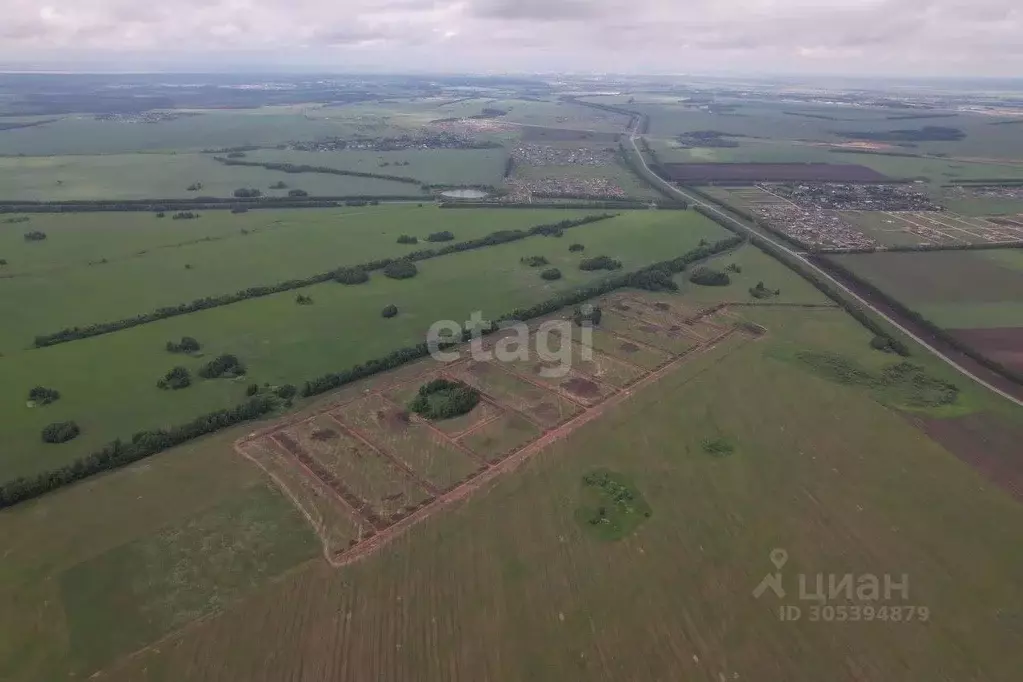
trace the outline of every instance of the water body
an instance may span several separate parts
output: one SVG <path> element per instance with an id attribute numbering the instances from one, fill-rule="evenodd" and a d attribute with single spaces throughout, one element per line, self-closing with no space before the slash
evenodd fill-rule
<path id="1" fill-rule="evenodd" d="M 489 195 L 485 192 L 474 189 L 458 189 L 443 192 L 441 196 L 445 198 L 469 200 L 478 200 L 487 198 Z"/>

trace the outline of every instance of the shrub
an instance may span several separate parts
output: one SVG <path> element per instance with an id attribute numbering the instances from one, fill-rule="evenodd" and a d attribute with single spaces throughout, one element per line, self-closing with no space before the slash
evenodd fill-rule
<path id="1" fill-rule="evenodd" d="M 257 384 L 250 384 L 246 390 L 246 396 L 251 397 L 256 396 L 260 391 L 260 386 Z"/>
<path id="2" fill-rule="evenodd" d="M 582 252 L 585 250 L 585 246 L 576 242 L 569 247 L 569 251 L 574 253 L 578 252 Z"/>
<path id="3" fill-rule="evenodd" d="M 545 280 L 550 281 L 554 281 L 562 279 L 562 274 L 560 270 L 556 268 L 552 268 L 545 270 L 541 273 L 541 277 Z"/>
<path id="4" fill-rule="evenodd" d="M 193 353 L 198 352 L 201 348 L 201 344 L 194 338 L 185 336 L 181 339 L 180 343 L 168 342 L 166 346 L 166 351 L 173 353 Z"/>
<path id="5" fill-rule="evenodd" d="M 384 318 L 389 319 L 393 318 L 397 316 L 399 312 L 398 308 L 393 304 L 384 308 L 381 314 Z"/>
<path id="6" fill-rule="evenodd" d="M 199 372 L 200 376 L 206 379 L 225 378 L 233 378 L 245 375 L 247 370 L 245 366 L 236 356 L 229 354 L 225 354 L 208 363 L 201 368 Z"/>
<path id="7" fill-rule="evenodd" d="M 29 391 L 29 400 L 37 405 L 48 405 L 60 399 L 61 395 L 58 390 L 37 386 Z"/>
<path id="8" fill-rule="evenodd" d="M 607 270 L 612 271 L 622 269 L 622 263 L 607 256 L 599 256 L 594 258 L 584 260 L 579 263 L 580 270 L 587 271 Z"/>
<path id="9" fill-rule="evenodd" d="M 726 457 L 732 455 L 735 450 L 734 445 L 724 438 L 713 439 L 705 440 L 702 445 L 704 452 L 715 457 Z"/>
<path id="10" fill-rule="evenodd" d="M 530 267 L 540 267 L 549 264 L 549 260 L 542 256 L 531 256 L 529 257 L 523 257 L 520 261 L 521 263 Z"/>
<path id="11" fill-rule="evenodd" d="M 262 196 L 262 191 L 254 188 L 239 188 L 234 191 L 233 196 L 236 198 L 258 198 Z"/>
<path id="12" fill-rule="evenodd" d="M 692 283 L 704 286 L 728 286 L 731 282 L 729 274 L 704 266 L 696 269 L 689 278 Z"/>
<path id="13" fill-rule="evenodd" d="M 759 282 L 756 286 L 749 289 L 749 292 L 751 296 L 757 299 L 767 299 L 775 297 L 781 294 L 780 290 L 771 290 L 766 287 L 763 282 Z"/>
<path id="14" fill-rule="evenodd" d="M 299 294 L 296 298 L 296 304 L 305 306 L 312 305 L 314 302 L 312 298 L 303 294 Z"/>
<path id="15" fill-rule="evenodd" d="M 573 314 L 573 322 L 578 326 L 583 326 L 585 322 L 595 326 L 599 325 L 602 319 L 602 309 L 598 306 L 587 305 L 576 309 Z"/>
<path id="16" fill-rule="evenodd" d="M 280 190 L 287 189 L 288 185 L 283 181 L 279 181 L 269 186 L 269 189 L 276 190 Z"/>
<path id="17" fill-rule="evenodd" d="M 234 152 L 230 152 L 225 156 L 230 159 L 234 159 L 245 158 L 247 155 L 243 152 Z"/>
<path id="18" fill-rule="evenodd" d="M 364 269 L 356 267 L 357 268 L 344 268 L 339 270 L 334 273 L 334 280 L 339 283 L 349 285 L 356 285 L 368 282 L 370 278 L 369 274 Z"/>
<path id="19" fill-rule="evenodd" d="M 165 218 L 166 214 L 165 212 L 161 211 L 156 213 L 156 217 L 159 218 Z"/>
<path id="20" fill-rule="evenodd" d="M 200 218 L 200 214 L 190 211 L 184 211 L 176 213 L 172 216 L 172 220 L 191 220 Z"/>
<path id="21" fill-rule="evenodd" d="M 81 431 L 78 425 L 73 421 L 53 423 L 45 427 L 42 431 L 42 440 L 47 443 L 56 444 L 66 443 L 78 437 Z"/>
<path id="22" fill-rule="evenodd" d="M 417 396 L 409 405 L 410 410 L 430 420 L 441 420 L 454 418 L 471 412 L 478 404 L 480 400 L 480 393 L 475 389 L 464 384 L 443 379 L 436 379 L 426 384 L 420 388 Z"/>
<path id="23" fill-rule="evenodd" d="M 276 395 L 283 400 L 289 401 L 297 395 L 298 390 L 296 386 L 289 384 L 285 384 L 285 385 L 278 387 L 275 392 Z"/>
<path id="24" fill-rule="evenodd" d="M 189 185 L 185 190 L 191 192 L 200 191 L 203 187 L 202 183 L 196 183 Z"/>
<path id="25" fill-rule="evenodd" d="M 426 240 L 430 242 L 443 242 L 452 241 L 456 238 L 450 231 L 443 231 L 435 233 L 429 235 Z"/>
<path id="26" fill-rule="evenodd" d="M 414 262 L 406 259 L 400 259 L 391 262 L 386 265 L 383 270 L 385 275 L 390 278 L 400 280 L 414 278 L 418 273 L 418 269 Z"/>
<path id="27" fill-rule="evenodd" d="M 726 267 L 726 271 L 736 274 L 742 274 L 742 267 L 735 263 L 732 263 Z"/>
<path id="28" fill-rule="evenodd" d="M 47 235 L 43 232 L 35 230 L 37 231 L 31 231 L 24 234 L 25 241 L 33 242 L 34 241 L 43 241 L 47 239 Z"/>
<path id="29" fill-rule="evenodd" d="M 288 192 L 288 196 L 294 198 L 308 197 L 309 196 L 307 191 L 300 189 L 293 189 Z"/>
<path id="30" fill-rule="evenodd" d="M 418 238 L 414 236 L 404 234 L 399 236 L 397 240 L 397 244 L 418 244 Z"/>
<path id="31" fill-rule="evenodd" d="M 0 259 L 0 267 L 6 266 L 8 265 L 8 261 L 5 259 Z"/>
<path id="32" fill-rule="evenodd" d="M 185 367 L 177 366 L 170 370 L 157 384 L 158 388 L 165 390 L 180 390 L 189 387 L 192 383 L 189 371 Z"/>

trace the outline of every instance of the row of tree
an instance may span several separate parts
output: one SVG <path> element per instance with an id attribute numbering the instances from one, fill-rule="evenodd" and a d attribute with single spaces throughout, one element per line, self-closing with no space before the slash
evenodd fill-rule
<path id="1" fill-rule="evenodd" d="M 527 230 L 498 231 L 483 238 L 450 244 L 441 248 L 416 251 L 397 259 L 381 259 L 360 265 L 318 274 L 304 279 L 286 281 L 270 286 L 251 287 L 231 294 L 197 299 L 191 302 L 162 308 L 130 318 L 82 327 L 70 327 L 54 333 L 36 336 L 34 346 L 40 348 L 111 333 L 169 318 L 302 288 L 336 279 L 340 281 L 350 276 L 362 281 L 368 280 L 368 272 L 385 269 L 391 266 L 395 273 L 409 272 L 408 264 L 461 252 L 502 244 L 527 238 L 531 236 L 561 234 L 564 230 L 613 218 L 615 214 L 605 213 L 536 226 Z M 343 283 L 362 283 L 357 281 Z"/>
<path id="2" fill-rule="evenodd" d="M 678 290 L 672 275 L 682 272 L 691 264 L 737 247 L 745 241 L 742 237 L 734 236 L 714 243 L 700 246 L 675 259 L 654 264 L 635 272 L 615 275 L 593 284 L 571 291 L 558 294 L 550 299 L 525 309 L 516 309 L 503 316 L 488 329 L 481 330 L 486 334 L 496 331 L 501 321 L 524 321 L 551 314 L 566 307 L 574 306 L 625 287 L 640 288 L 655 291 Z M 417 345 L 396 350 L 385 356 L 355 366 L 342 372 L 328 374 L 305 382 L 301 392 L 305 398 L 322 394 L 351 383 L 429 356 L 430 346 L 425 342 Z M 472 337 L 472 331 L 466 330 L 461 341 L 469 341 Z M 442 349 L 454 346 L 454 342 L 442 345 Z"/>
<path id="3" fill-rule="evenodd" d="M 100 450 L 61 467 L 30 477 L 20 477 L 0 484 L 0 508 L 6 508 L 100 473 L 124 466 L 205 435 L 245 422 L 261 418 L 272 412 L 277 406 L 276 397 L 256 397 L 231 409 L 220 410 L 200 417 L 185 424 L 171 428 L 136 433 L 129 444 L 117 439 Z M 43 438 L 48 435 L 56 441 L 81 431 L 73 421 L 48 427 Z"/>
<path id="4" fill-rule="evenodd" d="M 0 214 L 11 213 L 33 213 L 142 212 L 160 213 L 175 210 L 230 210 L 243 207 L 254 209 L 329 208 L 341 205 L 358 206 L 377 204 L 383 201 L 415 201 L 424 199 L 422 194 L 384 196 L 374 195 L 319 196 L 307 198 L 307 193 L 286 197 L 263 197 L 252 199 L 201 197 L 185 199 L 155 199 L 112 201 L 107 200 L 58 202 L 0 201 Z M 292 190 L 299 193 L 303 190 Z"/>
<path id="5" fill-rule="evenodd" d="M 421 181 L 410 177 L 346 170 L 328 167 L 291 164 L 293 163 L 244 161 L 236 158 L 214 156 L 215 160 L 225 165 L 232 166 L 259 167 L 269 170 L 282 172 L 291 174 L 310 173 L 355 177 L 385 180 L 408 184 L 422 185 Z"/>

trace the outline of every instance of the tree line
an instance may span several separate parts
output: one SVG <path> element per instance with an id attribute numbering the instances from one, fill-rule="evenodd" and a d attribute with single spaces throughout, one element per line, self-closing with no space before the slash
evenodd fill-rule
<path id="1" fill-rule="evenodd" d="M 302 279 L 284 281 L 274 285 L 252 287 L 230 294 L 203 298 L 174 306 L 162 307 L 150 312 L 115 321 L 95 324 L 84 327 L 70 327 L 54 333 L 35 336 L 34 347 L 41 348 L 111 333 L 161 320 L 237 303 L 242 301 L 271 295 L 323 283 L 341 277 L 341 273 L 361 270 L 365 273 L 384 269 L 398 261 L 421 261 L 461 252 L 502 244 L 527 238 L 531 236 L 555 234 L 567 229 L 613 218 L 615 214 L 605 213 L 536 226 L 527 230 L 507 230 L 495 232 L 483 238 L 450 244 L 441 248 L 420 250 L 398 258 L 381 259 L 360 265 L 350 266 Z"/>
<path id="2" fill-rule="evenodd" d="M 234 198 L 200 197 L 192 199 L 155 199 L 112 201 L 107 200 L 34 202 L 22 201 L 0 201 L 0 214 L 11 213 L 34 213 L 143 212 L 164 212 L 172 210 L 229 210 L 243 207 L 251 209 L 324 208 L 335 207 L 343 203 L 347 205 L 366 205 L 349 202 L 412 201 L 422 201 L 423 195 L 360 195 L 303 197 L 266 197 L 242 199 Z"/>
<path id="3" fill-rule="evenodd" d="M 485 335 L 497 330 L 501 321 L 525 321 L 551 314 L 563 308 L 574 306 L 625 287 L 641 288 L 654 291 L 677 290 L 678 286 L 670 276 L 682 272 L 691 264 L 709 257 L 735 248 L 746 241 L 742 237 L 734 236 L 714 243 L 700 246 L 675 259 L 654 264 L 632 273 L 619 274 L 590 285 L 572 291 L 564 292 L 529 308 L 513 310 L 482 330 Z M 414 346 L 398 349 L 384 356 L 336 373 L 327 374 L 305 382 L 301 391 L 302 397 L 313 397 L 428 356 L 431 349 L 426 341 Z M 461 342 L 468 342 L 472 337 L 472 330 L 465 330 Z M 442 349 L 451 348 L 459 342 L 442 344 Z"/>
<path id="4" fill-rule="evenodd" d="M 30 477 L 20 477 L 0 484 L 0 508 L 6 508 L 100 473 L 122 467 L 189 441 L 241 423 L 261 418 L 276 409 L 277 401 L 270 397 L 257 397 L 230 409 L 220 410 L 197 418 L 185 424 L 170 428 L 136 433 L 129 444 L 117 439 L 98 451 L 55 469 Z M 69 423 L 54 428 L 53 437 L 64 437 L 75 430 L 76 425 Z"/>
<path id="5" fill-rule="evenodd" d="M 403 176 L 346 170 L 329 167 L 296 164 L 281 162 L 265 162 L 249 161 L 218 156 L 213 156 L 214 160 L 228 166 L 260 167 L 267 170 L 276 171 L 292 174 L 311 173 L 377 179 L 424 186 L 422 182 L 414 178 Z"/>

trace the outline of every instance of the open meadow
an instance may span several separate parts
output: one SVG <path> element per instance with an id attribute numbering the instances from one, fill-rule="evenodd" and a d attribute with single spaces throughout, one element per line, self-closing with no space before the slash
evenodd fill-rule
<path id="1" fill-rule="evenodd" d="M 1012 621 L 1023 606 L 1016 576 L 1023 567 L 1017 536 L 1023 516 L 999 472 L 1021 474 L 1010 444 L 978 454 L 955 436 L 977 427 L 1005 435 L 1023 428 L 1020 414 L 924 355 L 912 358 L 927 379 L 870 381 L 898 359 L 868 348 L 869 334 L 790 272 L 748 247 L 714 260 L 714 266 L 739 265 L 742 277 L 727 287 L 685 287 L 679 294 L 622 293 L 602 301 L 607 315 L 635 322 L 633 332 L 653 334 L 675 314 L 741 299 L 748 280 L 765 280 L 782 291 L 777 298 L 719 310 L 717 319 L 757 323 L 765 335 L 733 335 L 626 395 L 549 446 L 530 450 L 519 466 L 423 520 L 355 563 L 336 569 L 321 557 L 316 530 L 339 525 L 330 499 L 312 488 L 299 496 L 293 464 L 267 461 L 272 479 L 230 446 L 253 429 L 234 429 L 3 513 L 0 522 L 5 547 L 1 660 L 5 677 L 17 681 L 88 676 L 99 670 L 110 680 L 281 680 L 298 674 L 309 680 L 571 679 L 630 680 L 672 678 L 883 681 L 920 676 L 1010 682 L 1022 664 Z M 335 461 L 341 423 L 394 456 L 429 433 L 373 424 L 379 408 L 363 409 L 367 390 L 425 381 L 422 373 L 400 370 L 308 404 L 301 419 L 328 412 L 341 420 L 282 427 L 318 459 Z M 875 575 L 906 587 L 880 594 L 854 622 L 814 621 L 796 586 L 800 574 Z M 624 486 L 644 511 L 621 537 L 589 524 L 595 492 L 588 480 Z M 451 446 L 412 467 L 441 483 L 461 473 Z M 785 598 L 753 592 L 776 569 L 771 552 L 783 549 Z M 922 387 L 954 381 L 960 389 L 952 403 Z M 384 499 L 398 490 L 368 478 L 359 485 Z M 494 448 L 511 423 L 469 446 Z M 802 608 L 801 621 L 779 621 L 779 605 Z M 913 614 L 912 622 L 895 622 L 882 607 Z M 487 431 L 491 414 L 464 428 Z M 839 594 L 831 608 L 861 605 Z"/>

